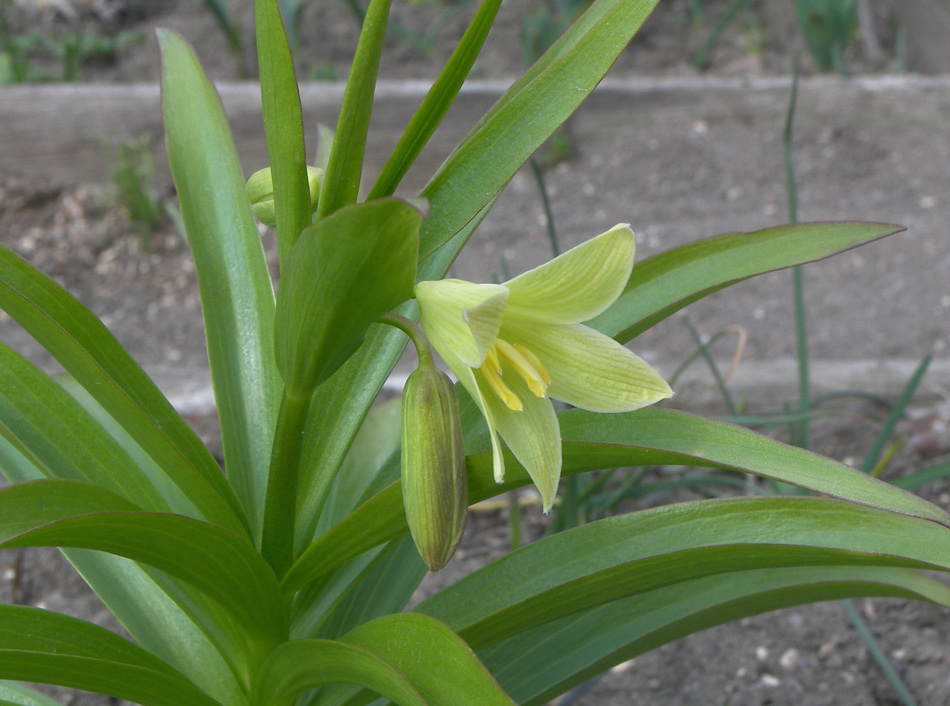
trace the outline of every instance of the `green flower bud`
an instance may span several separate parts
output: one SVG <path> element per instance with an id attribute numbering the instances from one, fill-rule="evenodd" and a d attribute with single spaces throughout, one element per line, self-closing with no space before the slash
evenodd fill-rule
<path id="1" fill-rule="evenodd" d="M 276 215 L 273 190 L 273 180 L 270 168 L 264 168 L 251 175 L 246 184 L 245 194 L 254 215 L 261 223 L 270 226 L 276 225 Z M 323 170 L 316 167 L 307 166 L 310 197 L 310 213 L 316 212 L 323 175 Z"/>
<path id="2" fill-rule="evenodd" d="M 401 475 L 403 501 L 408 525 L 415 544 L 422 558 L 431 571 L 437 571 L 448 563 L 462 536 L 466 520 L 468 497 L 467 479 L 461 429 L 459 404 L 455 389 L 450 379 L 432 363 L 431 358 L 409 376 L 404 389 L 402 401 L 402 432 Z"/>

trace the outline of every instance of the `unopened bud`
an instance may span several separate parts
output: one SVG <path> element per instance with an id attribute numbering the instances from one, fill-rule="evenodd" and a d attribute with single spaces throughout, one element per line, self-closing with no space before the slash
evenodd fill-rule
<path id="1" fill-rule="evenodd" d="M 273 180 L 270 168 L 264 168 L 251 175 L 246 184 L 245 195 L 257 220 L 266 225 L 271 226 L 276 225 L 276 214 L 273 187 Z M 320 189 L 324 172 L 317 167 L 307 166 L 310 198 L 310 210 L 311 214 L 316 211 L 319 199 Z"/>
<path id="2" fill-rule="evenodd" d="M 448 563 L 462 536 L 466 520 L 468 493 L 458 399 L 452 381 L 430 361 L 409 375 L 403 392 L 402 415 L 401 486 L 407 522 L 415 544 L 422 558 L 431 571 L 437 571 Z"/>

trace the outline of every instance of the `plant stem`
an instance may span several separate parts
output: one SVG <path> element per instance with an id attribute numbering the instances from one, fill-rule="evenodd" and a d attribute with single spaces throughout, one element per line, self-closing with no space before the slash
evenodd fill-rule
<path id="1" fill-rule="evenodd" d="M 538 186 L 543 208 L 546 218 L 547 226 L 547 230 L 551 246 L 553 257 L 559 256 L 560 250 L 556 227 L 554 220 L 554 216 L 548 192 L 542 171 L 536 160 L 533 158 L 528 161 Z"/>
<path id="2" fill-rule="evenodd" d="M 845 599 L 841 603 L 849 619 L 867 647 L 870 654 L 895 692 L 903 706 L 916 706 L 916 702 L 889 661 L 864 621 L 853 604 L 851 600 Z"/>
<path id="3" fill-rule="evenodd" d="M 388 325 L 398 329 L 407 335 L 413 344 L 417 353 L 420 367 L 427 366 L 433 366 L 434 362 L 429 344 L 420 326 L 411 320 L 404 316 L 390 312 L 377 319 L 377 323 Z"/>
<path id="4" fill-rule="evenodd" d="M 793 283 L 799 387 L 799 412 L 804 415 L 810 410 L 810 382 L 806 319 L 805 314 L 802 273 L 800 265 L 793 268 Z M 783 139 L 789 218 L 790 223 L 798 223 L 797 188 L 792 151 L 792 130 L 797 99 L 799 67 L 797 59 L 794 68 L 791 96 L 785 122 Z M 810 423 L 806 416 L 799 425 L 797 442 L 800 447 L 808 449 L 810 445 Z"/>
<path id="5" fill-rule="evenodd" d="M 270 564 L 280 579 L 292 564 L 296 513 L 297 490 L 301 453 L 311 396 L 291 393 L 284 389 L 276 427 L 267 486 L 264 512 L 261 553 Z"/>

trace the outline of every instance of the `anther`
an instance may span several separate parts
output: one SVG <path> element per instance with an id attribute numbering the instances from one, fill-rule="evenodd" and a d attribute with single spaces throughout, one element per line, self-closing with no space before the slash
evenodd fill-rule
<path id="1" fill-rule="evenodd" d="M 494 365 L 490 355 L 486 359 L 481 368 L 486 380 L 494 393 L 502 400 L 507 407 L 513 411 L 523 411 L 523 404 L 520 399 L 501 379 L 498 368 Z M 495 356 L 495 361 L 497 361 L 497 356 Z"/>
<path id="2" fill-rule="evenodd" d="M 524 347 L 514 347 L 501 339 L 497 339 L 494 347 L 498 352 L 501 358 L 505 359 L 524 379 L 532 393 L 538 397 L 544 397 L 550 377 L 545 380 L 542 374 L 534 363 L 540 365 L 535 356 L 528 351 L 530 358 L 523 355 Z M 540 370 L 547 374 L 542 365 Z"/>

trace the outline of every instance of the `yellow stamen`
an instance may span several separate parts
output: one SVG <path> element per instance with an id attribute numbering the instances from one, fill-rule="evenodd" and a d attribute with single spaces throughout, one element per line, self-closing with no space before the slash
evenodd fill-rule
<path id="1" fill-rule="evenodd" d="M 552 378 L 542 363 L 532 351 L 526 347 L 520 344 L 515 344 L 514 348 L 530 363 L 532 368 L 536 371 L 545 385 L 550 384 Z"/>
<path id="2" fill-rule="evenodd" d="M 483 364 L 488 366 L 498 374 L 499 376 L 503 374 L 500 360 L 496 348 L 493 346 L 488 352 L 485 360 Z"/>
<path id="3" fill-rule="evenodd" d="M 502 400 L 507 407 L 513 411 L 523 411 L 523 404 L 518 396 L 510 390 L 501 379 L 500 372 L 500 365 L 496 366 L 498 359 L 493 349 L 486 358 L 480 369 L 493 392 Z"/>
<path id="4" fill-rule="evenodd" d="M 533 394 L 538 397 L 544 397 L 546 390 L 546 385 L 541 376 L 524 356 L 512 346 L 502 339 L 496 339 L 494 347 L 500 357 L 509 363 L 521 376 L 525 381 Z"/>

